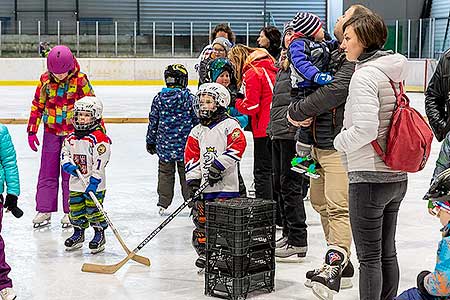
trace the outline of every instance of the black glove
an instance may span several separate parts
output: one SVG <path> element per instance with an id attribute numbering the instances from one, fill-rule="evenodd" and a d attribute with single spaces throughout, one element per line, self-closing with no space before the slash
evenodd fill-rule
<path id="1" fill-rule="evenodd" d="M 156 144 L 146 144 L 146 148 L 148 153 L 152 155 L 156 154 Z"/>
<path id="2" fill-rule="evenodd" d="M 210 186 L 213 186 L 221 180 L 222 180 L 221 170 L 217 168 L 215 164 L 214 163 L 209 167 L 208 174 L 208 182 Z"/>
<path id="3" fill-rule="evenodd" d="M 189 181 L 188 185 L 189 197 L 188 202 L 189 200 L 188 207 L 191 208 L 192 208 L 195 202 L 195 201 L 200 200 L 200 194 L 196 195 L 196 194 L 200 187 L 201 181 L 200 179 L 194 179 L 190 181 Z"/>
<path id="4" fill-rule="evenodd" d="M 16 195 L 8 194 L 7 193 L 5 201 L 3 206 L 9 211 L 17 218 L 18 218 L 22 217 L 23 213 L 23 211 L 19 208 L 17 206 L 17 202 L 18 198 Z"/>
<path id="5" fill-rule="evenodd" d="M 243 93 L 239 92 L 237 92 L 236 95 L 236 99 L 245 99 L 245 95 Z"/>
<path id="6" fill-rule="evenodd" d="M 424 285 L 424 281 L 425 277 L 431 273 L 430 271 L 423 271 L 419 273 L 417 277 L 417 287 L 422 294 L 424 295 L 428 295 L 428 291 L 426 289 Z"/>

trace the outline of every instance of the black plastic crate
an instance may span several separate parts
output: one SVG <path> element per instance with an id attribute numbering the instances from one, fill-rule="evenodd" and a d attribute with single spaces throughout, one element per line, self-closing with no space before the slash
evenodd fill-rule
<path id="1" fill-rule="evenodd" d="M 248 293 L 259 290 L 265 290 L 271 293 L 274 289 L 274 283 L 275 271 L 266 271 L 239 278 L 235 278 L 227 276 L 223 276 L 222 274 L 215 274 L 205 273 L 205 295 L 234 300 L 246 299 Z"/>
<path id="2" fill-rule="evenodd" d="M 246 255 L 235 256 L 225 251 L 206 251 L 206 272 L 213 274 L 222 274 L 226 276 L 230 276 L 236 278 L 240 278 L 248 275 L 265 271 L 270 271 L 275 269 L 275 262 L 274 249 L 268 248 L 263 246 L 251 249 L 249 251 Z"/>
<path id="3" fill-rule="evenodd" d="M 236 217 L 244 217 L 256 214 L 264 213 L 268 211 L 272 211 L 276 209 L 276 202 L 271 200 L 244 198 L 235 198 L 231 199 L 227 199 L 210 202 L 206 202 L 206 211 L 213 213 L 225 215 L 230 214 Z"/>
<path id="4" fill-rule="evenodd" d="M 213 227 L 218 227 L 236 231 L 240 231 L 247 230 L 260 227 L 270 226 L 275 224 L 275 218 L 276 210 L 269 210 L 262 212 L 239 216 L 235 215 L 236 210 L 230 210 L 227 212 L 211 209 L 206 211 L 206 226 Z"/>
<path id="5" fill-rule="evenodd" d="M 210 251 L 212 250 L 219 251 L 225 251 L 232 255 L 246 255 L 252 247 L 262 247 L 264 246 L 271 249 L 275 249 L 275 234 L 276 230 L 275 225 L 269 226 L 240 231 L 235 231 L 222 228 L 206 227 L 206 249 Z"/>

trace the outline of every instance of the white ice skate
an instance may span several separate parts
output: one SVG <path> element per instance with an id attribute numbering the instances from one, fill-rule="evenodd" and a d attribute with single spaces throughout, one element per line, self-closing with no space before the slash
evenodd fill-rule
<path id="1" fill-rule="evenodd" d="M 50 225 L 51 221 L 51 213 L 46 213 L 38 212 L 32 222 L 33 222 L 33 227 L 36 228 L 40 228 L 45 226 Z"/>
<path id="2" fill-rule="evenodd" d="M 11 288 L 5 288 L 1 290 L 0 291 L 0 295 L 2 300 L 13 300 L 17 298 L 17 297 L 13 289 Z"/>
<path id="3" fill-rule="evenodd" d="M 60 220 L 63 229 L 71 227 L 71 225 L 70 221 L 69 216 L 68 214 L 64 214 L 63 218 L 62 216 L 61 222 Z"/>

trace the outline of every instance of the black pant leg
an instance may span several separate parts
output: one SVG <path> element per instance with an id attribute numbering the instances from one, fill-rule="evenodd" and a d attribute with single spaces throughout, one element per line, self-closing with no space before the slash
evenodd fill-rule
<path id="1" fill-rule="evenodd" d="M 158 183 L 157 190 L 159 197 L 158 205 L 164 208 L 168 208 L 172 201 L 174 193 L 175 173 L 175 162 L 165 162 L 159 159 L 158 178 Z"/>
<path id="2" fill-rule="evenodd" d="M 280 150 L 280 192 L 283 204 L 284 204 L 284 211 L 287 229 L 288 229 L 288 243 L 295 246 L 307 246 L 307 234 L 306 215 L 303 198 L 306 196 L 309 185 L 309 180 L 305 178 L 300 174 L 291 170 L 291 160 L 295 155 L 295 140 L 279 140 Z"/>
<path id="3" fill-rule="evenodd" d="M 254 138 L 254 168 L 253 172 L 254 176 L 256 198 L 268 199 L 272 200 L 273 197 L 272 192 L 272 166 L 271 141 L 267 136 L 263 138 Z"/>
<path id="4" fill-rule="evenodd" d="M 272 158 L 273 180 L 273 191 L 274 199 L 277 203 L 276 220 L 275 219 L 276 225 L 283 227 L 283 236 L 288 236 L 287 228 L 285 225 L 284 209 L 284 205 L 283 198 L 281 194 L 281 153 L 280 146 L 281 140 L 272 140 Z"/>

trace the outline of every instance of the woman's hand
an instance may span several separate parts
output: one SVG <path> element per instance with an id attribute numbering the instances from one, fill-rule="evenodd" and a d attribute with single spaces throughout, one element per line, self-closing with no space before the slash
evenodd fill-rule
<path id="1" fill-rule="evenodd" d="M 303 121 L 294 121 L 289 115 L 289 111 L 287 114 L 287 118 L 289 122 L 290 123 L 295 126 L 298 127 L 309 127 L 311 124 L 313 120 L 313 118 L 312 117 L 307 119 Z"/>

